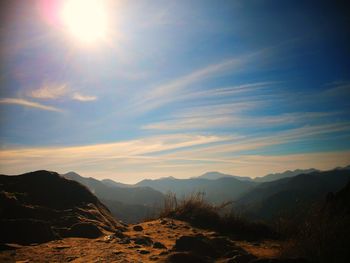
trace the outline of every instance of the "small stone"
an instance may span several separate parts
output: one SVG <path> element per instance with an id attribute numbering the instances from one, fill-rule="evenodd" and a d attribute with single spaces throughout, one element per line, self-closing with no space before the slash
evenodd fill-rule
<path id="1" fill-rule="evenodd" d="M 140 236 L 142 237 L 137 237 L 133 239 L 135 243 L 136 244 L 140 245 L 151 246 L 153 243 L 152 239 L 150 237 L 146 236 Z"/>
<path id="2" fill-rule="evenodd" d="M 166 246 L 160 242 L 155 242 L 153 246 L 153 248 L 162 249 L 166 249 Z"/>
<path id="3" fill-rule="evenodd" d="M 138 252 L 141 254 L 148 254 L 151 252 L 147 250 L 139 250 Z"/>
<path id="4" fill-rule="evenodd" d="M 113 235 L 108 235 L 104 237 L 104 241 L 106 242 L 110 242 L 114 237 Z"/>
<path id="5" fill-rule="evenodd" d="M 60 250 L 70 248 L 70 246 L 66 245 L 62 245 L 54 247 L 56 249 Z"/>
<path id="6" fill-rule="evenodd" d="M 119 230 L 116 230 L 115 235 L 114 233 L 115 237 L 116 237 L 121 239 L 127 237 L 123 234 L 124 233 Z"/>
<path id="7" fill-rule="evenodd" d="M 133 228 L 134 231 L 143 231 L 143 227 L 139 225 L 135 225 Z"/>
<path id="8" fill-rule="evenodd" d="M 117 243 L 122 244 L 129 244 L 131 242 L 130 238 L 126 238 L 128 237 L 122 239 Z"/>

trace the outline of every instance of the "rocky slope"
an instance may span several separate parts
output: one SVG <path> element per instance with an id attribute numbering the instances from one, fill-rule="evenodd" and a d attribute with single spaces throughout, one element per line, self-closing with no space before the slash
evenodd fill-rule
<path id="1" fill-rule="evenodd" d="M 84 186 L 76 182 L 64 178 L 55 172 L 43 171 L 38 171 L 15 176 L 0 175 L 0 242 L 5 243 L 14 243 L 23 244 L 38 243 L 65 237 L 74 237 L 72 236 L 95 238 L 102 235 L 106 231 L 113 231 L 122 226 L 112 216 L 109 210 Z"/>
<path id="2" fill-rule="evenodd" d="M 275 241 L 265 240 L 251 243 L 244 241 L 234 241 L 227 237 L 219 235 L 218 233 L 193 227 L 187 223 L 181 221 L 165 218 L 155 220 L 146 222 L 136 225 L 130 225 L 122 231 L 117 231 L 96 239 L 72 238 L 67 238 L 37 245 L 27 246 L 13 246 L 8 248 L 0 253 L 0 262 L 12 262 L 16 261 L 29 262 L 137 262 L 180 262 L 184 263 L 189 262 L 193 263 L 208 262 L 235 262 L 239 263 L 256 262 L 305 262 L 303 261 L 293 260 L 285 261 L 278 259 L 280 247 L 280 243 Z"/>

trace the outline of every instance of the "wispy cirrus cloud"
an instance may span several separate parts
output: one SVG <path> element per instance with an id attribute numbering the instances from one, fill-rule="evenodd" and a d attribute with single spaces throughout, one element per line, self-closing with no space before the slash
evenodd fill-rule
<path id="1" fill-rule="evenodd" d="M 180 94 L 176 97 L 172 99 L 176 100 L 180 100 L 199 99 L 215 98 L 216 99 L 222 97 L 242 95 L 251 95 L 253 92 L 265 90 L 270 87 L 274 85 L 279 82 L 273 81 L 266 82 L 259 82 L 242 84 L 238 85 L 234 85 L 227 87 L 223 87 L 204 90 L 196 90 L 190 91 L 185 94 Z"/>
<path id="2" fill-rule="evenodd" d="M 39 109 L 42 110 L 57 112 L 64 112 L 63 110 L 52 106 L 48 106 L 40 103 L 35 102 L 17 98 L 1 98 L 0 100 L 0 104 L 9 104 L 18 105 L 26 107 Z"/>
<path id="3" fill-rule="evenodd" d="M 321 169 L 327 169 L 350 162 L 350 156 L 348 152 L 281 154 L 277 156 L 272 155 L 246 154 L 242 155 L 237 153 L 248 150 L 262 149 L 269 146 L 299 141 L 309 137 L 350 130 L 350 123 L 323 125 L 301 128 L 285 132 L 277 132 L 272 135 L 252 137 L 246 136 L 195 135 L 187 134 L 162 135 L 111 143 L 81 146 L 59 147 L 29 147 L 0 150 L 1 173 L 19 173 L 39 169 L 49 169 L 63 173 L 71 169 L 86 175 L 103 178 L 107 177 L 126 182 L 135 182 L 146 177 L 153 178 L 164 176 L 188 177 L 197 175 L 208 170 L 217 170 L 240 175 L 257 176 L 274 171 L 282 171 L 286 169 L 307 168 L 311 166 Z"/>
<path id="4" fill-rule="evenodd" d="M 339 112 L 301 112 L 285 113 L 274 115 L 252 116 L 244 112 L 256 109 L 265 106 L 269 103 L 265 101 L 250 101 L 248 102 L 241 102 L 225 104 L 219 104 L 191 107 L 178 112 L 168 119 L 161 121 L 144 125 L 141 129 L 150 130 L 165 130 L 163 131 L 180 130 L 207 129 L 216 129 L 226 127 L 232 127 L 236 128 L 245 127 L 256 127 L 260 128 L 267 127 L 274 127 L 284 125 L 296 124 L 315 123 L 319 122 L 333 116 L 341 113 Z"/>
<path id="5" fill-rule="evenodd" d="M 315 125 L 275 132 L 270 135 L 257 135 L 245 136 L 230 141 L 226 141 L 224 144 L 216 145 L 209 145 L 198 149 L 184 150 L 180 150 L 176 153 L 167 154 L 163 156 L 170 159 L 181 158 L 188 160 L 202 160 L 216 162 L 226 162 L 232 159 L 233 155 L 246 151 L 256 150 L 260 150 L 267 147 L 272 146 L 298 142 L 310 138 L 316 139 L 315 138 L 340 132 L 346 132 L 350 131 L 350 122 L 342 122 L 340 123 Z"/>
<path id="6" fill-rule="evenodd" d="M 91 171 L 97 170 L 101 170 L 101 167 L 112 167 L 116 170 L 122 167 L 133 167 L 133 164 L 147 164 L 154 163 L 158 158 L 146 156 L 146 154 L 150 154 L 164 151 L 175 150 L 220 142 L 232 139 L 232 136 L 201 135 L 180 134 L 167 135 L 153 136 L 140 139 L 101 144 L 66 147 L 29 147 L 14 149 L 0 150 L 1 172 L 18 173 L 38 169 L 49 169 L 63 172 L 67 170 L 77 169 L 77 167 L 85 167 L 91 169 Z"/>
<path id="7" fill-rule="evenodd" d="M 67 84 L 56 84 L 52 85 L 46 84 L 41 87 L 37 89 L 31 90 L 33 91 L 28 92 L 28 96 L 39 99 L 57 99 L 66 96 L 69 91 Z"/>
<path id="8" fill-rule="evenodd" d="M 83 94 L 76 92 L 75 91 L 72 95 L 72 99 L 75 100 L 85 102 L 94 101 L 98 98 L 95 96 L 83 95 Z"/>
<path id="9" fill-rule="evenodd" d="M 89 102 L 97 100 L 97 97 L 95 96 L 83 94 L 81 92 L 73 91 L 66 83 L 60 84 L 47 84 L 47 83 L 36 89 L 32 90 L 27 93 L 28 96 L 33 98 L 45 100 L 69 99 L 70 99 L 83 102 Z"/>
<path id="10" fill-rule="evenodd" d="M 233 73 L 234 70 L 238 71 L 241 70 L 242 66 L 251 61 L 260 53 L 258 52 L 257 52 L 244 56 L 227 59 L 195 70 L 188 74 L 179 77 L 168 82 L 149 89 L 138 97 L 136 99 L 133 106 L 143 112 L 158 108 L 164 105 L 180 98 L 186 97 L 187 95 L 191 96 L 187 90 L 184 95 L 184 91 L 194 84 L 222 74 Z M 226 90 L 219 90 L 215 92 L 223 93 Z M 198 96 L 199 95 L 192 94 L 192 96 Z M 225 92 L 229 92 L 228 88 Z"/>

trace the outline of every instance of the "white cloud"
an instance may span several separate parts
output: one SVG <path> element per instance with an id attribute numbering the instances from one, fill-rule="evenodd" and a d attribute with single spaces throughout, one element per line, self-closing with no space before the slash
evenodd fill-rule
<path id="1" fill-rule="evenodd" d="M 164 135 L 156 136 L 135 140 L 124 141 L 112 143 L 82 146 L 66 147 L 40 147 L 2 150 L 0 153 L 1 172 L 8 173 L 17 173 L 39 169 L 48 169 L 60 171 L 63 169 L 75 169 L 78 167 L 87 167 L 104 170 L 103 167 L 112 165 L 116 170 L 119 165 L 132 166 L 136 164 L 153 162 L 155 157 L 147 156 L 143 156 L 146 154 L 155 154 L 164 151 L 178 150 L 178 149 L 221 142 L 233 138 L 226 136 L 202 135 L 173 134 L 175 135 Z"/>
<path id="2" fill-rule="evenodd" d="M 74 91 L 70 88 L 69 88 L 67 84 L 44 84 L 43 86 L 37 89 L 35 89 L 27 93 L 28 96 L 33 98 L 40 99 L 47 99 L 54 100 L 62 98 L 60 99 L 71 99 L 83 102 L 88 102 L 97 100 L 97 96 L 88 95 L 80 93 L 81 92 Z"/>
<path id="3" fill-rule="evenodd" d="M 75 100 L 85 102 L 94 101 L 98 98 L 95 96 L 84 95 L 80 93 L 76 92 L 74 94 L 73 92 L 72 99 Z"/>
<path id="4" fill-rule="evenodd" d="M 41 99 L 57 99 L 65 96 L 69 91 L 69 89 L 66 84 L 46 84 L 41 87 L 37 89 L 31 91 L 27 94 L 31 97 Z"/>
<path id="5" fill-rule="evenodd" d="M 229 140 L 219 144 L 205 145 L 200 147 L 187 149 L 179 149 L 178 151 L 171 153 L 165 153 L 160 157 L 164 160 L 176 160 L 190 162 L 215 163 L 224 165 L 228 163 L 232 165 L 240 159 L 240 153 L 244 151 L 259 150 L 269 146 L 278 145 L 301 141 L 307 138 L 320 136 L 333 133 L 346 131 L 350 131 L 350 123 L 337 123 L 335 124 L 308 126 L 275 133 L 267 136 L 257 136 L 253 137 L 245 136 L 236 136 L 233 140 Z"/>
<path id="6" fill-rule="evenodd" d="M 26 107 L 35 108 L 48 111 L 61 112 L 63 112 L 63 110 L 55 107 L 44 105 L 39 103 L 26 100 L 22 99 L 14 98 L 1 98 L 0 100 L 0 104 L 9 104 L 20 105 Z"/>
<path id="7" fill-rule="evenodd" d="M 111 178 L 126 182 L 133 182 L 146 178 L 155 178 L 164 176 L 187 177 L 198 175 L 209 170 L 217 170 L 240 175 L 259 176 L 266 173 L 282 171 L 286 169 L 307 168 L 311 167 L 323 169 L 327 169 L 350 163 L 350 157 L 349 152 L 319 153 L 305 153 L 274 156 L 270 155 L 248 154 L 240 155 L 241 151 L 261 149 L 268 146 L 300 141 L 306 138 L 319 136 L 324 134 L 350 130 L 350 123 L 323 125 L 305 127 L 283 132 L 277 132 L 272 135 L 252 137 L 235 135 L 228 136 L 179 134 L 152 136 L 140 139 L 93 145 L 65 147 L 34 147 L 5 149 L 0 151 L 0 173 L 7 173 L 12 174 L 41 169 L 55 170 L 62 173 L 71 170 L 75 170 L 85 176 L 100 176 L 100 178 Z"/>

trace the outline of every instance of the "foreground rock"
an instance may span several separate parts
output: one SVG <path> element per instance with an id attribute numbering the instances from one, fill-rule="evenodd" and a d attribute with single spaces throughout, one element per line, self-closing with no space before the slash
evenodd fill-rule
<path id="1" fill-rule="evenodd" d="M 22 244 L 39 243 L 66 237 L 78 237 L 95 238 L 101 236 L 104 231 L 115 231 L 121 226 L 111 215 L 109 211 L 87 188 L 76 182 L 64 178 L 56 173 L 47 171 L 38 171 L 30 173 L 14 176 L 10 176 L 0 175 L 0 201 L 1 205 L 0 214 L 0 243 L 15 243 Z"/>

